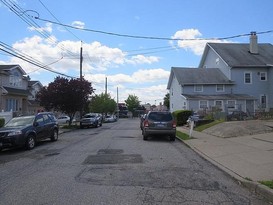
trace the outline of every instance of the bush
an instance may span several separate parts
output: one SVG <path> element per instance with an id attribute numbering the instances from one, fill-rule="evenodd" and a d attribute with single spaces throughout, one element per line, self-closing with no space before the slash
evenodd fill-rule
<path id="1" fill-rule="evenodd" d="M 172 113 L 176 121 L 178 126 L 180 126 L 186 124 L 189 117 L 190 116 L 192 115 L 192 111 L 188 110 L 179 110 L 175 111 Z"/>
<path id="2" fill-rule="evenodd" d="M 0 127 L 3 127 L 5 124 L 5 119 L 4 118 L 0 118 Z"/>

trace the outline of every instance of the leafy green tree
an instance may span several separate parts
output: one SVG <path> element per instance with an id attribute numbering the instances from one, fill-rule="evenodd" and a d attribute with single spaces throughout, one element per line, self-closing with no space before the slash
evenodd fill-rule
<path id="1" fill-rule="evenodd" d="M 164 101 L 163 103 L 169 110 L 170 106 L 170 95 L 171 94 L 167 93 L 164 98 Z"/>
<path id="2" fill-rule="evenodd" d="M 93 96 L 89 105 L 89 109 L 91 112 L 102 113 L 102 114 L 113 113 L 116 111 L 117 105 L 114 99 L 113 100 L 109 94 L 102 93 L 98 95 Z"/>
<path id="3" fill-rule="evenodd" d="M 47 87 L 45 86 L 38 92 L 36 98 L 40 101 L 40 105 L 44 107 L 48 111 L 53 109 L 57 111 L 60 111 L 67 114 L 70 118 L 69 126 L 71 124 L 73 119 L 77 111 L 82 111 L 83 108 L 88 101 L 88 97 L 93 93 L 93 88 L 89 82 L 83 78 L 82 80 L 78 79 L 68 79 L 63 77 L 57 76 L 53 82 L 49 83 Z"/>
<path id="4" fill-rule="evenodd" d="M 134 112 L 134 110 L 138 108 L 140 106 L 140 102 L 138 97 L 134 95 L 129 95 L 127 99 L 126 101 L 125 99 L 126 106 L 127 104 L 128 109 L 130 112 Z"/>

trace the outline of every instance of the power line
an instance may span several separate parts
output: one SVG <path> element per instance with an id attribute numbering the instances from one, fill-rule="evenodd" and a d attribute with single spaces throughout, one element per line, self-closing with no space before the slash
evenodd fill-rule
<path id="1" fill-rule="evenodd" d="M 75 77 L 64 74 L 53 70 L 48 66 L 51 65 L 61 60 L 62 58 L 58 60 L 47 65 L 42 64 L 41 62 L 26 54 L 18 51 L 14 49 L 10 46 L 1 41 L 0 42 L 0 50 L 11 55 L 29 63 L 36 66 L 40 68 L 51 72 L 56 74 L 70 78 L 75 78 Z"/>
<path id="2" fill-rule="evenodd" d="M 41 0 L 38 1 L 41 3 L 41 4 L 51 15 L 57 22 L 61 23 L 57 18 L 45 5 Z M 68 27 L 63 27 L 76 38 L 81 41 L 81 39 L 68 29 L 66 28 Z"/>
<path id="3" fill-rule="evenodd" d="M 241 37 L 250 36 L 251 34 L 249 33 L 236 35 L 225 37 L 205 38 L 190 38 L 192 39 L 184 38 L 173 38 L 163 37 L 147 36 L 131 35 L 127 34 L 123 34 L 98 30 L 77 27 L 50 20 L 41 18 L 39 16 L 31 16 L 31 17 L 41 21 L 48 22 L 53 24 L 60 25 L 64 27 L 72 28 L 73 29 L 91 32 L 105 34 L 105 35 L 109 35 L 121 37 L 132 38 L 139 39 L 158 40 L 178 41 L 192 41 L 211 40 L 225 40 L 237 38 Z M 262 34 L 273 33 L 273 30 L 267 30 L 269 31 L 256 32 L 256 34 Z"/>

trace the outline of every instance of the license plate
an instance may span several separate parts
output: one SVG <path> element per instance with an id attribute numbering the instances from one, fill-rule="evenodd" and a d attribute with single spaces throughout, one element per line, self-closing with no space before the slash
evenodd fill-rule
<path id="1" fill-rule="evenodd" d="M 166 125 L 164 124 L 157 124 L 157 127 L 166 127 Z"/>

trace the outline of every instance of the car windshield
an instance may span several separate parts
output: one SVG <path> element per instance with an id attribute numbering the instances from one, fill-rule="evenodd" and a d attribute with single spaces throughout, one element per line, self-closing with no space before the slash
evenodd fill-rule
<path id="1" fill-rule="evenodd" d="M 95 118 L 97 116 L 94 114 L 88 114 L 83 117 L 85 118 Z"/>
<path id="2" fill-rule="evenodd" d="M 172 119 L 172 117 L 170 113 L 165 113 L 161 112 L 163 113 L 157 112 L 159 113 L 150 113 L 149 115 L 149 119 L 155 121 L 171 121 Z"/>
<path id="3" fill-rule="evenodd" d="M 33 124 L 35 117 L 36 116 L 26 116 L 24 117 L 16 117 L 11 119 L 5 126 L 6 127 L 13 127 L 24 126 L 28 125 Z"/>

